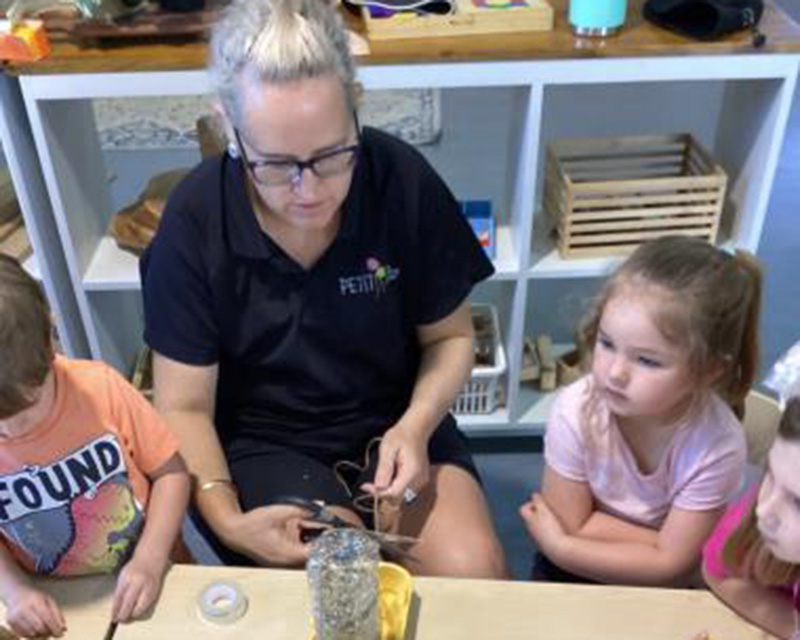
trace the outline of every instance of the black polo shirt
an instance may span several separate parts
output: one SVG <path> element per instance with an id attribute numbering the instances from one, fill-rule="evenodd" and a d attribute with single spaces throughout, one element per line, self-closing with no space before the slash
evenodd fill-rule
<path id="1" fill-rule="evenodd" d="M 242 163 L 227 156 L 205 160 L 176 188 L 167 205 L 159 231 L 141 262 L 145 318 L 145 340 L 154 350 L 174 360 L 193 365 L 219 364 L 216 425 L 229 457 L 242 456 L 262 442 L 303 448 L 307 444 L 324 447 L 357 434 L 383 433 L 408 407 L 421 356 L 414 328 L 445 318 L 465 299 L 474 284 L 494 272 L 451 192 L 416 149 L 378 130 L 365 128 L 350 190 L 343 205 L 343 216 L 338 236 L 320 260 L 306 272 L 261 230 L 246 193 Z"/>

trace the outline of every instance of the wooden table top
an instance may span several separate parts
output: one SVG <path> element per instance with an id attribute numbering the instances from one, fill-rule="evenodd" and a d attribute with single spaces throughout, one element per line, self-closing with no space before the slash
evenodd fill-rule
<path id="1" fill-rule="evenodd" d="M 116 581 L 113 576 L 55 580 L 37 580 L 37 586 L 51 595 L 60 605 L 64 613 L 68 632 L 63 637 L 67 640 L 103 640 L 110 623 L 111 617 L 113 593 Z M 0 602 L 0 623 L 5 623 L 5 607 Z M 0 638 L 5 638 L 5 635 L 0 634 Z"/>
<path id="2" fill-rule="evenodd" d="M 699 630 L 707 630 L 714 640 L 766 640 L 773 637 L 741 620 L 707 591 L 567 585 L 519 582 L 415 578 L 413 599 L 406 640 L 486 640 L 492 637 L 513 640 L 690 640 Z M 169 572 L 162 595 L 152 615 L 146 620 L 118 626 L 113 640 L 168 640 L 174 638 L 206 640 L 233 638 L 240 640 L 305 640 L 311 632 L 309 600 L 305 572 L 299 571 L 190 566 L 175 566 Z M 65 640 L 104 640 L 110 609 L 110 580 L 106 578 L 66 581 L 46 585 L 64 607 L 69 629 Z M 248 612 L 231 626 L 216 625 L 199 618 L 196 599 L 206 584 L 222 580 L 234 580 L 248 596 Z"/>
<path id="3" fill-rule="evenodd" d="M 642 18 L 643 0 L 629 0 L 629 12 L 625 28 L 617 37 L 597 40 L 579 39 L 571 35 L 566 16 L 567 0 L 549 0 L 556 13 L 556 22 L 553 31 L 510 34 L 374 41 L 370 43 L 370 54 L 358 57 L 361 64 L 428 63 L 432 62 L 546 59 L 580 59 L 647 56 L 723 55 L 754 53 L 750 34 L 745 31 L 718 42 L 699 42 L 687 39 L 658 28 Z M 66 38 L 54 42 L 51 56 L 37 63 L 11 66 L 9 70 L 14 74 L 41 74 L 158 71 L 201 69 L 206 65 L 206 44 L 200 41 L 186 42 L 150 41 L 134 42 L 128 40 L 115 44 L 82 43 Z M 800 26 L 771 1 L 767 0 L 760 28 L 767 37 L 767 44 L 757 51 L 768 53 L 800 53 Z M 363 25 L 359 21 L 352 23 L 355 31 L 363 30 Z"/>

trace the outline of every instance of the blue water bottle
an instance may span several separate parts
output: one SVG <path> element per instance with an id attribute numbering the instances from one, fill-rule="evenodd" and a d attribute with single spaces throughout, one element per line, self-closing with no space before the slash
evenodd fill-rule
<path id="1" fill-rule="evenodd" d="M 616 34 L 621 28 L 625 21 L 627 0 L 570 0 L 569 21 L 576 36 L 587 37 L 602 37 Z"/>

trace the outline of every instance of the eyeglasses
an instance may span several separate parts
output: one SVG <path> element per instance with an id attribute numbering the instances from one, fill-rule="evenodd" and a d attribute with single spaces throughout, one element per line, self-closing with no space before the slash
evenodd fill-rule
<path id="1" fill-rule="evenodd" d="M 307 160 L 270 160 L 264 159 L 252 160 L 248 158 L 238 129 L 234 128 L 234 133 L 245 164 L 248 168 L 255 182 L 267 186 L 284 186 L 289 185 L 296 186 L 301 180 L 304 170 L 308 169 L 317 177 L 321 179 L 331 178 L 343 174 L 353 167 L 360 144 L 356 144 L 333 149 L 312 157 Z M 358 126 L 356 122 L 356 130 L 358 133 Z"/>

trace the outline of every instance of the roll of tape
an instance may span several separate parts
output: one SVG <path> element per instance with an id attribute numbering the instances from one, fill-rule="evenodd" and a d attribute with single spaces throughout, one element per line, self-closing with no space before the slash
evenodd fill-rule
<path id="1" fill-rule="evenodd" d="M 237 621 L 245 614 L 248 604 L 247 597 L 239 585 L 233 582 L 213 582 L 205 586 L 198 597 L 198 606 L 201 616 L 206 620 L 215 624 L 231 624 Z"/>

